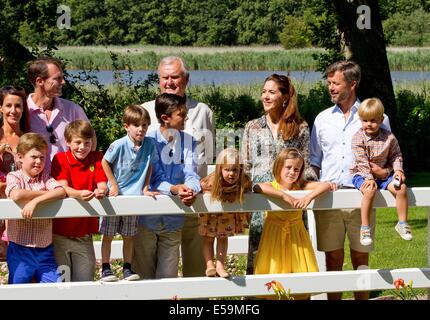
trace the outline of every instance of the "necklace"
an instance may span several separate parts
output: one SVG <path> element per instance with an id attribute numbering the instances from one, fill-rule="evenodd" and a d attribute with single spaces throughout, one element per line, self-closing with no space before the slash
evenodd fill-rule
<path id="1" fill-rule="evenodd" d="M 4 139 L 6 142 L 2 147 L 3 151 L 2 149 L 3 157 L 2 155 L 3 161 L 3 163 L 8 164 L 9 164 L 9 172 L 16 171 L 15 158 L 14 154 L 16 153 L 16 149 L 15 152 L 12 148 L 12 146 L 9 141 L 6 135 L 4 135 Z"/>
<path id="2" fill-rule="evenodd" d="M 2 145 L 3 151 L 3 152 L 7 150 L 13 153 L 16 153 L 16 147 L 15 150 L 13 150 L 12 145 L 9 140 L 7 136 L 6 135 L 5 133 L 3 136 L 3 137 L 6 142 Z M 12 137 L 15 135 L 11 135 L 8 137 Z M 16 136 L 19 137 L 19 135 Z"/>

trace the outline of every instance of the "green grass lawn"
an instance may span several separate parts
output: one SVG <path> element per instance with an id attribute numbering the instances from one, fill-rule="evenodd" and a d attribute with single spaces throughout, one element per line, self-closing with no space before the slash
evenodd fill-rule
<path id="1" fill-rule="evenodd" d="M 393 228 L 397 222 L 397 215 L 395 207 L 386 209 L 377 209 L 376 215 L 376 231 L 375 250 L 370 254 L 369 265 L 370 269 L 387 269 L 410 268 L 417 267 L 419 268 L 428 266 L 427 257 L 427 208 L 410 208 L 408 220 L 412 227 L 414 237 L 412 241 L 406 241 L 401 238 Z M 407 176 L 407 183 L 409 187 L 430 187 L 430 172 L 416 172 Z M 345 259 L 344 270 L 352 270 L 350 259 L 349 248 L 345 252 Z M 384 291 L 375 291 L 371 293 L 371 297 L 392 294 L 388 289 Z M 350 298 L 353 296 L 351 292 L 346 292 L 342 298 Z M 410 279 L 404 279 L 407 284 Z M 425 289 L 418 292 L 424 293 Z"/>
<path id="2" fill-rule="evenodd" d="M 414 239 L 411 241 L 406 241 L 401 238 L 393 228 L 397 222 L 397 216 L 395 208 L 389 208 L 385 209 L 377 209 L 376 218 L 375 250 L 369 256 L 369 269 L 381 269 L 418 268 L 427 267 L 427 208 L 411 208 L 409 211 L 409 222 L 412 226 Z M 349 246 L 346 244 L 345 257 L 344 270 L 353 270 L 350 260 Z M 371 293 L 371 297 L 374 297 L 392 294 L 388 289 L 384 291 L 375 291 Z M 345 292 L 343 298 L 353 298 L 352 292 Z M 410 279 L 404 279 L 407 284 Z M 424 293 L 424 290 L 419 291 Z"/>

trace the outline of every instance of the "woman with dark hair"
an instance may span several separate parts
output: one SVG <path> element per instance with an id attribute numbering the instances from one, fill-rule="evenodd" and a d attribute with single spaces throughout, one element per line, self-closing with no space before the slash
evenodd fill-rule
<path id="1" fill-rule="evenodd" d="M 0 89 L 0 171 L 6 174 L 17 169 L 17 163 L 15 160 L 16 149 L 20 136 L 27 132 L 28 132 L 28 110 L 26 100 L 26 94 L 24 89 L 7 86 Z M 0 186 L 0 197 L 4 196 L 3 183 Z"/>
<path id="2" fill-rule="evenodd" d="M 19 162 L 16 161 L 16 150 L 20 136 L 27 132 L 28 132 L 28 113 L 25 90 L 21 88 L 16 88 L 11 86 L 7 86 L 0 89 L 0 198 L 5 198 L 6 176 L 9 172 L 19 169 Z M 0 220 L 0 236 L 2 236 L 0 242 L 0 260 L 4 259 L 7 238 L 5 231 L 3 235 L 5 227 L 4 221 Z"/>
<path id="3" fill-rule="evenodd" d="M 309 156 L 309 149 L 310 137 L 308 124 L 301 117 L 298 110 L 296 91 L 289 77 L 283 75 L 273 74 L 265 79 L 264 86 L 261 94 L 261 98 L 265 114 L 260 118 L 249 121 L 246 125 L 242 143 L 243 159 L 247 172 L 251 178 L 253 184 L 264 182 L 269 182 L 273 180 L 272 170 L 273 162 L 282 149 L 287 148 L 294 148 L 298 149 L 305 159 L 305 180 L 317 180 L 315 173 L 310 167 Z M 264 219 L 263 212 L 254 212 L 250 223 L 247 274 L 254 274 L 254 259 L 256 255 L 264 223 Z"/>

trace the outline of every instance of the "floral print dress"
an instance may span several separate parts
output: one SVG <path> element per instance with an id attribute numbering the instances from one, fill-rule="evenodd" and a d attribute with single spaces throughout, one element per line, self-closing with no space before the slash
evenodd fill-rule
<path id="1" fill-rule="evenodd" d="M 244 232 L 244 228 L 248 228 L 248 220 L 249 214 L 244 212 L 243 213 L 237 212 L 223 212 L 221 213 L 199 214 L 199 234 L 203 236 L 219 238 L 223 238 L 239 234 Z M 216 176 L 212 173 L 201 180 L 201 187 L 203 192 L 211 192 L 214 178 Z M 232 188 L 226 188 L 225 191 L 224 197 L 227 202 L 232 202 L 237 201 L 238 186 L 236 185 Z M 250 191 L 251 187 L 251 182 L 248 178 L 245 182 L 245 191 Z"/>
<path id="2" fill-rule="evenodd" d="M 251 120 L 245 127 L 242 143 L 242 155 L 246 170 L 252 181 L 253 186 L 257 183 L 273 181 L 272 167 L 275 159 L 282 149 L 287 148 L 294 148 L 298 149 L 305 159 L 305 168 L 304 175 L 306 180 L 317 180 L 317 176 L 310 166 L 309 155 L 310 135 L 308 125 L 304 120 L 299 128 L 299 133 L 297 137 L 286 140 L 284 140 L 280 132 L 275 140 L 267 122 L 265 115 L 260 118 Z M 249 243 L 247 267 L 247 274 L 254 274 L 254 260 L 257 252 L 264 223 L 264 212 L 261 211 L 252 213 L 249 232 Z"/>

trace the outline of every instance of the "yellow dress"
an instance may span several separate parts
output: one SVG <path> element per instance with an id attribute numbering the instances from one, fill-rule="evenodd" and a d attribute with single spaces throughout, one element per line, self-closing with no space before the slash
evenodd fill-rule
<path id="1" fill-rule="evenodd" d="M 302 217 L 302 209 L 297 211 L 279 212 L 267 212 L 267 215 L 257 253 L 254 271 L 255 274 L 270 274 L 289 273 L 312 272 L 317 272 L 318 268 L 316 259 L 309 235 L 304 225 Z M 310 295 L 293 295 L 294 299 L 307 299 Z M 275 189 L 280 190 L 280 186 L 276 181 L 272 181 L 272 185 Z M 287 286 L 285 291 L 289 292 Z"/>

